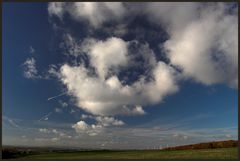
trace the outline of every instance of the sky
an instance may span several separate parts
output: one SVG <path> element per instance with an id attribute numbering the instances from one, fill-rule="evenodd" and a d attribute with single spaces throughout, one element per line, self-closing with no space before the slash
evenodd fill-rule
<path id="1" fill-rule="evenodd" d="M 138 3 L 116 2 L 84 2 L 20 3 L 4 2 L 2 10 L 2 42 L 3 64 L 2 68 L 3 76 L 2 92 L 3 96 L 2 115 L 2 145 L 29 146 L 111 149 L 149 149 L 220 140 L 237 140 L 238 136 L 238 15 L 238 3 L 224 3 L 156 2 Z"/>

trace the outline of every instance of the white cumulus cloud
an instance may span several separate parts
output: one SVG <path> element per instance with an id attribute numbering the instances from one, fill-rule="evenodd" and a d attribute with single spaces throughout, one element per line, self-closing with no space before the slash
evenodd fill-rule
<path id="1" fill-rule="evenodd" d="M 74 128 L 77 133 L 82 134 L 86 134 L 90 136 L 95 136 L 101 133 L 105 130 L 105 127 L 114 126 L 121 126 L 125 124 L 122 120 L 119 120 L 113 117 L 103 116 L 99 116 L 87 115 L 84 114 L 80 117 L 83 119 L 85 119 L 89 118 L 95 120 L 96 122 L 97 123 L 93 124 L 90 125 L 85 122 L 86 121 L 81 120 L 72 126 L 72 128 Z"/>
<path id="2" fill-rule="evenodd" d="M 143 110 L 142 106 L 137 105 L 133 110 L 133 114 L 139 115 L 143 115 L 147 113 Z"/>
<path id="3" fill-rule="evenodd" d="M 169 66 L 163 62 L 158 62 L 154 67 L 152 74 L 153 80 L 148 82 L 147 82 L 145 77 L 143 76 L 138 80 L 131 85 L 123 85 L 116 74 L 112 75 L 107 78 L 105 76 L 108 70 L 109 66 L 121 64 L 125 63 L 125 60 L 128 60 L 127 55 L 128 50 L 122 45 L 122 49 L 117 45 L 113 42 L 115 44 L 106 46 L 103 51 L 102 48 L 97 47 L 98 50 L 94 50 L 96 42 L 88 48 L 92 49 L 89 54 L 94 51 L 93 57 L 90 57 L 90 62 L 94 62 L 93 66 L 98 73 L 100 73 L 99 76 L 92 75 L 87 68 L 81 65 L 79 66 L 71 66 L 65 63 L 60 69 L 62 77 L 61 79 L 62 83 L 66 85 L 69 93 L 75 97 L 77 101 L 77 106 L 93 114 L 98 115 L 113 115 L 117 114 L 126 113 L 126 107 L 134 108 L 137 105 L 145 105 L 157 103 L 161 101 L 163 97 L 174 92 L 178 90 L 175 80 L 175 74 L 173 69 Z M 100 46 L 105 43 L 109 44 L 109 40 L 106 40 L 106 42 L 100 42 Z M 126 44 L 122 42 L 124 40 L 121 40 L 121 44 L 122 44 Z M 102 59 L 107 55 L 106 59 Z M 118 41 L 120 40 L 115 39 L 114 41 Z M 96 61 L 92 61 L 93 58 Z M 138 107 L 138 112 L 140 110 Z M 109 39 L 113 40 L 113 38 Z"/>
<path id="4" fill-rule="evenodd" d="M 120 2 L 104 2 L 100 3 L 96 2 L 77 2 L 71 3 L 55 2 L 51 2 L 53 3 L 49 3 L 48 10 L 49 14 L 51 15 L 55 15 L 62 19 L 65 13 L 69 13 L 73 19 L 77 20 L 78 21 L 83 21 L 83 20 L 87 21 L 94 27 L 99 27 L 105 22 L 109 20 L 114 20 L 119 19 L 124 16 L 125 10 L 122 3 Z"/>
<path id="5" fill-rule="evenodd" d="M 90 56 L 90 61 L 93 66 L 97 71 L 99 76 L 103 79 L 105 78 L 109 68 L 116 68 L 122 65 L 127 65 L 127 42 L 126 42 L 119 38 L 114 37 L 110 38 L 109 38 L 105 41 L 101 41 L 91 40 L 85 41 L 84 46 L 82 46 L 83 50 Z"/>
<path id="6" fill-rule="evenodd" d="M 102 116 L 104 117 L 100 116 L 97 116 L 96 119 L 97 122 L 103 126 L 109 126 L 113 125 L 118 126 L 124 125 L 124 122 L 120 120 L 118 120 L 112 117 Z"/>
<path id="7" fill-rule="evenodd" d="M 203 13 L 202 17 L 188 24 L 183 32 L 177 34 L 173 34 L 171 39 L 166 42 L 165 46 L 168 51 L 168 55 L 172 63 L 182 68 L 185 76 L 194 78 L 197 81 L 209 85 L 217 83 L 226 83 L 233 87 L 237 87 L 238 50 L 238 39 L 236 35 L 238 35 L 237 25 L 238 19 L 236 15 L 225 15 L 223 6 L 219 5 L 214 11 L 214 8 L 208 11 L 203 10 L 209 14 Z"/>
<path id="8" fill-rule="evenodd" d="M 94 124 L 90 125 L 86 123 L 87 122 L 81 120 L 81 121 L 78 122 L 71 127 L 74 128 L 77 133 L 82 134 L 86 134 L 90 136 L 95 136 L 99 134 L 103 129 L 104 128 L 100 125 L 96 125 Z"/>
<path id="9" fill-rule="evenodd" d="M 186 2 L 181 4 L 176 2 L 177 3 L 148 3 L 144 10 L 153 21 L 164 26 L 169 34 L 171 38 L 164 43 L 164 47 L 169 58 L 172 64 L 180 67 L 183 71 L 182 75 L 186 78 L 192 78 L 198 82 L 208 85 L 219 83 L 225 83 L 232 87 L 237 88 L 238 84 L 238 77 L 237 73 L 238 63 L 238 36 L 237 38 L 238 32 L 237 28 L 238 26 L 238 21 L 237 12 L 230 14 L 228 12 L 228 4 L 220 3 L 192 3 Z"/>

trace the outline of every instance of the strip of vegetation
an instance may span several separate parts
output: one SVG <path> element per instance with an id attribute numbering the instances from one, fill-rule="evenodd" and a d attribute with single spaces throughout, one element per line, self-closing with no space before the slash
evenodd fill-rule
<path id="1" fill-rule="evenodd" d="M 211 142 L 203 143 L 193 144 L 180 146 L 172 147 L 165 148 L 162 150 L 179 150 L 196 149 L 207 149 L 220 148 L 224 148 L 237 147 L 238 145 L 238 141 L 230 140 L 226 140 L 228 141 L 219 141 Z"/>

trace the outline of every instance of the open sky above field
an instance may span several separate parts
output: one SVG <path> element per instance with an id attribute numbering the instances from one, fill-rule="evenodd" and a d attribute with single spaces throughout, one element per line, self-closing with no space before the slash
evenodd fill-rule
<path id="1" fill-rule="evenodd" d="M 58 146 L 88 148 L 108 148 L 112 149 L 127 148 L 155 148 L 208 141 L 237 139 L 238 97 L 238 25 L 238 10 L 237 3 L 144 3 L 98 3 L 94 2 L 62 3 L 3 3 L 2 29 L 3 79 L 2 91 L 3 95 L 2 115 L 3 145 L 52 146 Z"/>

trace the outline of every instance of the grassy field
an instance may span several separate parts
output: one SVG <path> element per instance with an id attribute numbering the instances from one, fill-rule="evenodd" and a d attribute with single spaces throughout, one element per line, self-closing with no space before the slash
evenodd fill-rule
<path id="1" fill-rule="evenodd" d="M 161 151 L 155 150 L 133 151 L 93 151 L 73 152 L 51 152 L 33 155 L 30 155 L 23 158 L 30 159 L 237 159 L 238 157 L 238 151 L 237 147 L 233 148 L 226 148 L 210 149 L 188 150 L 183 150 Z"/>

